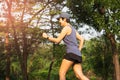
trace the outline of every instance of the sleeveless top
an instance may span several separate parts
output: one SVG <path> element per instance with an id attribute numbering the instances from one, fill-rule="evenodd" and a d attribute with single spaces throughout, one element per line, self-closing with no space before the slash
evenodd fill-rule
<path id="1" fill-rule="evenodd" d="M 70 27 L 72 30 L 72 32 L 68 35 L 66 35 L 63 39 L 64 42 L 66 46 L 66 52 L 68 53 L 72 53 L 76 55 L 81 56 L 81 53 L 78 47 L 79 47 L 77 43 L 76 34 L 76 32 L 75 27 L 74 29 L 71 25 Z"/>

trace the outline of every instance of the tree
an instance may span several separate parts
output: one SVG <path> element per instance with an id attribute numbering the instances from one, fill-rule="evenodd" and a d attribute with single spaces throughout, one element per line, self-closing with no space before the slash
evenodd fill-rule
<path id="1" fill-rule="evenodd" d="M 84 70 L 87 70 L 88 72 L 88 77 L 89 75 L 92 80 L 92 77 L 97 79 L 95 80 L 113 80 L 114 73 L 113 75 L 114 69 L 112 61 L 112 51 L 110 46 L 110 42 L 103 34 L 103 36 L 91 39 L 91 40 L 85 42 L 85 47 L 84 47 L 82 52 L 83 54 L 83 61 L 85 58 L 84 64 L 83 62 L 83 66 Z"/>
<path id="2" fill-rule="evenodd" d="M 116 45 L 117 43 L 115 37 L 116 36 L 120 35 L 119 34 L 120 27 L 119 22 L 120 16 L 119 18 L 120 14 L 120 7 L 119 3 L 120 3 L 118 0 L 112 0 L 110 1 L 106 0 L 102 1 L 98 0 L 97 1 L 92 0 L 78 1 L 70 0 L 72 1 L 67 1 L 67 5 L 73 14 L 73 17 L 75 17 L 77 22 L 79 23 L 80 22 L 87 24 L 91 26 L 96 30 L 99 31 L 104 30 L 104 34 L 105 34 L 107 39 L 110 40 L 112 52 L 113 54 L 113 61 L 114 67 L 115 79 L 118 80 L 120 79 L 120 69 L 119 62 L 119 58 L 118 54 L 119 56 L 118 50 Z"/>
<path id="3" fill-rule="evenodd" d="M 7 29 L 6 38 L 6 49 L 7 53 L 11 51 L 8 50 L 8 30 L 11 37 L 12 40 L 13 38 L 14 42 L 12 45 L 14 44 L 14 47 L 11 47 L 15 49 L 14 52 L 17 53 L 20 63 L 22 73 L 23 77 L 23 80 L 28 80 L 27 69 L 27 60 L 28 54 L 32 51 L 29 49 L 33 48 L 33 45 L 31 44 L 34 44 L 38 42 L 39 43 L 41 42 L 39 41 L 36 42 L 32 39 L 31 38 L 32 38 L 33 38 L 33 34 L 29 33 L 31 34 L 27 34 L 30 32 L 28 32 L 30 28 L 28 28 L 29 24 L 26 21 L 25 23 L 24 16 L 28 13 L 30 14 L 31 11 L 28 9 L 31 9 L 32 11 L 35 9 L 29 8 L 33 6 L 26 6 L 26 4 L 30 4 L 30 2 L 25 1 L 27 0 L 22 1 L 24 0 L 14 0 L 16 1 L 12 0 L 6 0 L 6 4 L 5 1 L 1 1 L 4 3 L 3 5 L 4 7 L 4 10 L 9 14 L 4 14 L 8 16 L 5 18 L 9 21 L 7 22 L 8 24 L 5 23 L 6 27 L 4 27 L 2 24 L 1 26 L 5 28 Z M 10 57 L 8 53 L 8 59 L 7 57 L 8 63 L 8 65 L 6 73 L 6 80 L 9 80 L 10 78 Z M 40 10 L 39 12 L 41 12 L 43 10 L 46 5 L 42 7 L 44 8 Z M 37 33 L 40 33 L 41 32 L 39 28 L 38 27 L 39 32 Z M 29 43 L 28 44 L 28 40 L 31 40 L 30 42 L 32 43 Z M 22 10 L 22 12 L 20 15 L 19 13 L 21 12 Z M 7 4 L 7 6 L 4 5 Z M 19 14 L 17 14 L 14 13 L 18 13 Z M 39 38 L 40 37 L 36 38 L 39 39 Z M 32 3 L 33 4 L 36 2 Z M 15 15 L 14 15 L 12 14 L 16 14 Z M 29 36 L 30 38 L 31 39 L 29 39 Z M 27 11 L 28 10 L 30 11 Z"/>
<path id="4" fill-rule="evenodd" d="M 2 15 L 8 22 L 7 27 L 4 27 L 4 29 L 6 28 L 9 32 L 9 38 L 11 42 L 9 43 L 13 46 L 10 47 L 11 52 L 15 53 L 16 57 L 17 57 L 20 64 L 21 71 L 23 78 L 23 80 L 28 80 L 27 67 L 27 62 L 29 54 L 35 53 L 32 51 L 35 51 L 37 49 L 37 45 L 41 43 L 42 41 L 41 37 L 42 29 L 38 28 L 41 27 L 50 25 L 53 31 L 53 25 L 52 21 L 53 17 L 57 12 L 58 7 L 56 7 L 57 4 L 50 0 L 46 1 L 40 0 L 21 0 L 4 0 L 0 2 L 2 2 L 4 7 L 3 10 L 6 14 L 4 15 L 8 15 L 7 17 Z M 7 22 L 3 21 L 1 26 L 6 25 L 6 23 Z M 49 17 L 45 17 L 43 16 L 48 16 L 51 15 L 51 19 L 49 22 Z M 49 10 L 50 7 L 54 7 L 54 9 L 50 8 L 53 10 Z M 27 21 L 26 18 L 27 14 L 28 16 Z M 9 70 L 11 65 L 9 63 Z M 49 28 L 49 30 L 51 34 L 51 30 Z M 53 34 L 55 33 L 53 32 L 52 32 Z M 42 24 L 45 23 L 47 24 Z M 4 3 L 5 1 L 6 3 Z M 3 29 L 2 31 L 4 31 Z M 12 57 L 11 55 L 10 57 Z M 7 7 L 6 5 L 7 4 Z M 51 4 L 53 5 L 50 5 Z M 36 6 L 38 7 L 35 7 Z M 10 80 L 10 77 L 9 78 Z"/>

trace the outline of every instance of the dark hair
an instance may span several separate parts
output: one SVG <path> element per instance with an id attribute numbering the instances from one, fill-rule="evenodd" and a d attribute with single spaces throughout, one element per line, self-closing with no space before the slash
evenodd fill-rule
<path id="1" fill-rule="evenodd" d="M 66 23 L 67 21 L 69 24 L 70 20 L 71 19 L 66 19 Z M 61 16 L 62 20 L 66 18 L 62 17 Z"/>

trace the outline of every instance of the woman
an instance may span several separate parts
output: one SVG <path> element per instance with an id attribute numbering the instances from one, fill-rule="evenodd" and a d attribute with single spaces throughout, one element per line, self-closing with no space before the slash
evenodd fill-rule
<path id="1" fill-rule="evenodd" d="M 45 33 L 43 33 L 42 37 L 43 35 L 43 38 L 49 39 L 47 40 L 57 43 L 59 43 L 62 39 L 66 45 L 66 54 L 65 54 L 61 64 L 59 72 L 59 76 L 60 80 L 66 80 L 66 74 L 70 67 L 72 66 L 75 74 L 78 79 L 81 80 L 89 80 L 82 72 L 82 65 L 81 67 L 82 59 L 81 54 L 80 52 L 83 46 L 84 39 L 80 36 L 78 32 L 71 26 L 69 22 L 70 18 L 70 15 L 67 13 L 63 13 L 65 12 L 61 13 L 59 18 L 58 19 L 61 26 L 63 27 L 61 32 L 59 36 L 56 38 L 50 37 Z M 77 42 L 77 38 L 80 42 L 78 46 Z"/>

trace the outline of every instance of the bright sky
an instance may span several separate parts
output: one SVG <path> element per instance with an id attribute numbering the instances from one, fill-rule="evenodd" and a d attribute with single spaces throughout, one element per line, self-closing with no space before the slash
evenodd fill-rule
<path id="1" fill-rule="evenodd" d="M 2 3 L 0 3 L 0 17 L 0 21 L 4 21 L 5 19 L 1 17 L 2 14 L 4 13 L 2 7 Z"/>
<path id="2" fill-rule="evenodd" d="M 83 28 L 79 28 L 79 31 L 83 32 L 87 32 L 86 31 L 90 33 L 86 34 L 88 33 L 83 33 L 82 36 L 87 40 L 88 40 L 97 36 L 100 36 L 102 34 L 97 32 L 94 30 L 95 29 L 88 27 L 90 26 L 84 25 L 84 27 Z M 3 11 L 2 8 L 2 4 L 0 2 L 0 14 L 1 15 L 5 12 L 1 12 Z M 66 7 L 65 6 L 62 10 L 62 12 L 66 12 L 70 10 Z M 30 18 L 30 15 L 25 15 L 27 16 L 23 18 L 26 19 Z M 5 19 L 6 18 L 2 18 L 0 15 L 0 20 L 0 21 L 4 21 Z M 35 5 L 34 9 L 36 7 Z"/>
<path id="3" fill-rule="evenodd" d="M 82 34 L 81 34 L 85 39 L 86 40 L 90 40 L 88 39 L 94 38 L 98 36 L 101 36 L 103 32 L 99 32 L 101 33 L 95 31 L 93 28 L 87 25 L 84 25 L 81 29 L 80 27 L 78 31 L 85 32 Z M 88 33 L 84 33 L 86 32 L 90 32 Z"/>

